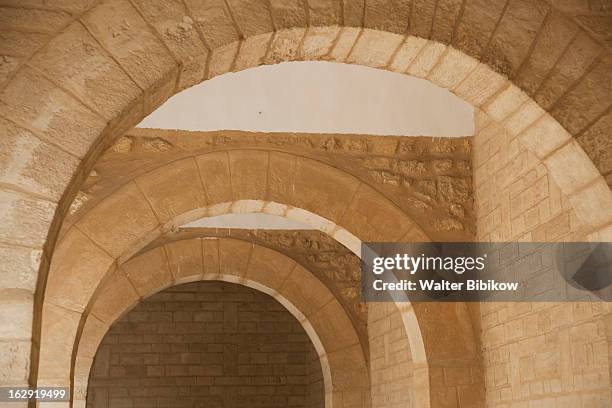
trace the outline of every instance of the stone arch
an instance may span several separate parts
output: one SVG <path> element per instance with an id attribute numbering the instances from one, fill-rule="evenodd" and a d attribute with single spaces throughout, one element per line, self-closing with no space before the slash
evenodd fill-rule
<path id="1" fill-rule="evenodd" d="M 422 241 L 429 239 L 414 222 L 377 191 L 351 176 L 325 164 L 285 153 L 235 151 L 210 153 L 180 160 L 141 176 L 136 182 L 129 182 L 94 207 L 62 236 L 53 260 L 43 307 L 40 363 L 38 377 L 40 382 L 65 383 L 68 352 L 72 346 L 79 321 L 99 283 L 104 282 L 113 263 L 123 263 L 160 235 L 194 219 L 229 212 L 265 212 L 298 220 L 330 235 L 359 255 L 361 239 Z M 478 373 L 477 341 L 464 304 L 444 304 L 434 308 L 423 305 L 416 307 L 406 302 L 398 305 L 415 367 L 419 369 L 420 384 L 429 385 L 428 365 L 433 362 L 437 370 L 442 371 L 460 366 Z M 274 185 L 275 173 L 283 178 L 278 191 Z M 58 358 L 58 342 L 63 343 L 64 359 Z M 333 203 L 330 198 L 340 193 L 344 197 L 343 201 Z M 215 192 L 208 200 L 200 201 L 202 196 Z M 437 389 L 447 389 L 445 384 L 436 384 Z M 241 175 L 235 185 L 231 176 Z M 349 208 L 352 217 L 344 218 Z M 238 201 L 224 202 L 227 198 Z M 446 340 L 440 341 L 441 332 Z M 300 168 L 308 170 L 302 175 Z M 248 160 L 231 160 L 240 157 Z"/>
<path id="2" fill-rule="evenodd" d="M 74 386 L 74 400 L 72 406 L 79 407 L 84 406 L 89 372 L 97 347 L 111 324 L 141 300 L 169 286 L 200 280 L 219 280 L 244 285 L 263 292 L 271 296 L 284 306 L 301 324 L 310 338 L 319 356 L 323 371 L 327 407 L 351 406 L 349 401 L 366 399 L 368 395 L 368 382 L 367 361 L 357 334 L 343 308 L 326 286 L 304 267 L 279 252 L 243 241 L 226 238 L 212 239 L 201 239 L 197 238 L 173 242 L 165 246 L 147 250 L 115 268 L 96 294 L 82 318 L 77 341 L 72 354 Z M 339 333 L 328 325 L 331 320 L 343 327 Z M 245 251 L 251 253 L 246 259 L 235 256 Z M 219 258 L 210 256 L 203 260 L 203 254 L 211 255 L 217 251 Z"/>
<path id="3" fill-rule="evenodd" d="M 262 63 L 318 58 L 392 68 L 397 60 L 411 74 L 424 77 L 451 89 L 503 123 L 528 146 L 535 150 L 543 143 L 542 157 L 552 177 L 570 193 L 570 200 L 590 228 L 593 239 L 610 239 L 610 189 L 580 146 L 584 147 L 607 176 L 605 153 L 598 151 L 598 143 L 605 145 L 609 127 L 609 89 L 593 85 L 609 83 L 610 52 L 555 7 L 541 1 L 532 3 L 514 2 L 506 7 L 497 2 L 476 3 L 441 9 L 429 1 L 419 8 L 408 2 L 379 2 L 367 5 L 360 1 L 328 2 L 323 8 L 300 3 L 294 7 L 237 4 L 219 5 L 223 19 L 210 21 L 211 11 L 194 2 L 161 4 L 138 1 L 108 1 L 91 7 L 74 3 L 47 8 L 14 25 L 17 32 L 49 22 L 50 29 L 31 47 L 37 51 L 10 63 L 1 96 L 3 124 L 11 144 L 18 140 L 24 151 L 8 153 L 8 163 L 28 156 L 33 160 L 4 174 L 2 196 L 3 214 L 1 236 L 7 258 L 15 260 L 15 273 L 31 277 L 8 284 L 3 291 L 6 313 L 17 311 L 24 317 L 9 339 L 13 347 L 20 350 L 18 369 L 6 377 L 13 382 L 24 383 L 30 346 L 33 294 L 36 279 L 39 275 L 38 293 L 44 291 L 47 271 L 58 230 L 69 205 L 96 158 L 106 145 L 172 94 L 192 81 Z M 526 94 L 489 69 L 485 63 L 518 82 Z M 101 81 L 106 86 L 117 85 L 110 94 L 98 90 Z M 567 163 L 577 164 L 579 171 L 568 173 Z M 565 130 L 541 106 L 562 120 Z M 570 135 L 579 135 L 579 146 Z"/>

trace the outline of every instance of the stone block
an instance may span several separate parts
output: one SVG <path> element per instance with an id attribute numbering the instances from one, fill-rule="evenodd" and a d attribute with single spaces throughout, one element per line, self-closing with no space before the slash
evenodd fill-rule
<path id="1" fill-rule="evenodd" d="M 211 49 L 215 49 L 219 47 L 239 40 L 240 34 L 232 20 L 232 14 L 228 7 L 228 3 L 222 0 L 212 0 L 204 2 L 196 0 L 186 0 L 185 3 L 190 14 L 203 36 L 207 44 Z"/>
<path id="2" fill-rule="evenodd" d="M 187 11 L 182 1 L 178 0 L 167 1 L 163 0 L 136 0 L 132 3 L 139 9 L 145 20 L 153 26 L 162 39 L 164 43 L 182 65 L 179 87 L 182 89 L 198 83 L 204 78 L 209 50 L 199 37 L 195 23 Z"/>
<path id="3" fill-rule="evenodd" d="M 176 68 L 176 63 L 166 46 L 159 40 L 156 33 L 150 28 L 130 2 L 126 2 L 119 0 L 112 0 L 97 5 L 81 18 L 88 29 L 105 48 L 121 65 L 137 83 L 142 89 L 147 90 L 156 85 L 170 71 Z M 116 18 L 119 14 L 122 18 Z"/>
<path id="4" fill-rule="evenodd" d="M 578 217 L 587 225 L 593 228 L 600 227 L 608 223 L 612 220 L 612 193 L 610 189 L 603 179 L 598 180 L 569 198 L 570 201 Z"/>
<path id="5" fill-rule="evenodd" d="M 208 204 L 215 204 L 229 202 L 233 201 L 232 196 L 229 161 L 228 152 L 216 152 L 210 153 L 196 157 L 196 161 L 204 184 Z"/>
<path id="6" fill-rule="evenodd" d="M 274 30 L 270 11 L 268 5 L 264 2 L 255 2 L 248 0 L 228 0 L 227 3 L 229 9 L 241 35 L 247 38 L 253 36 L 271 32 Z"/>
<path id="7" fill-rule="evenodd" d="M 131 283 L 127 278 L 123 271 L 119 269 L 114 269 L 109 275 L 106 282 L 100 288 L 99 292 L 96 296 L 94 303 L 91 309 L 91 313 L 104 322 L 110 325 L 123 313 L 140 299 L 138 294 Z"/>
<path id="8" fill-rule="evenodd" d="M 0 257 L 3 261 L 0 264 L 0 288 L 9 288 L 22 289 L 34 293 L 36 286 L 38 273 L 42 260 L 43 254 L 41 249 L 33 249 L 17 246 L 0 245 Z"/>
<path id="9" fill-rule="evenodd" d="M 319 310 L 327 303 L 332 300 L 333 296 L 327 287 L 316 277 L 309 271 L 300 265 L 293 269 L 289 275 L 278 289 L 279 294 L 291 302 L 304 316 L 309 317 L 314 313 Z"/>
<path id="10" fill-rule="evenodd" d="M 600 176 L 597 169 L 578 143 L 572 141 L 554 152 L 544 160 L 546 166 L 550 175 L 564 194 L 571 194 Z"/>
<path id="11" fill-rule="evenodd" d="M 135 183 L 129 183 L 90 210 L 77 224 L 79 229 L 86 235 L 114 257 L 118 257 L 137 243 L 146 235 L 156 229 L 159 223 L 148 202 Z"/>
<path id="12" fill-rule="evenodd" d="M 208 79 L 214 78 L 216 76 L 224 74 L 232 71 L 236 59 L 242 42 L 236 41 L 231 43 L 217 47 L 212 51 L 208 70 Z"/>
<path id="13" fill-rule="evenodd" d="M 221 239 L 219 242 L 219 257 L 220 273 L 224 275 L 232 275 L 241 278 L 245 276 L 253 248 L 253 244 L 245 241 L 230 239 Z"/>
<path id="14" fill-rule="evenodd" d="M 246 273 L 246 278 L 254 281 L 277 291 L 289 275 L 293 272 L 297 265 L 293 260 L 273 250 L 260 246 L 254 246 Z"/>
<path id="15" fill-rule="evenodd" d="M 548 115 L 544 115 L 519 135 L 520 142 L 530 151 L 535 154 L 538 158 L 542 159 L 550 153 L 571 139 L 571 135 L 554 119 Z"/>
<path id="16" fill-rule="evenodd" d="M 323 217 L 333 222 L 337 221 L 347 208 L 353 195 L 357 188 L 359 181 L 353 177 L 339 170 L 315 162 L 307 159 L 300 158 L 297 162 L 295 173 L 293 198 L 292 203 L 297 207 L 307 210 Z"/>
<path id="17" fill-rule="evenodd" d="M 173 278 L 165 251 L 163 247 L 159 247 L 152 250 L 148 251 L 146 256 L 138 256 L 120 266 L 134 286 L 140 297 L 144 298 L 169 286 L 173 283 Z"/>
<path id="18" fill-rule="evenodd" d="M 273 37 L 273 32 L 262 34 L 249 37 L 242 42 L 234 64 L 234 70 L 239 71 L 261 65 L 268 49 L 268 47 Z"/>
<path id="19" fill-rule="evenodd" d="M 56 247 L 50 266 L 46 289 L 45 298 L 57 305 L 73 310 L 84 311 L 98 285 L 115 260 L 75 227 L 71 228 Z"/>
<path id="20" fill-rule="evenodd" d="M 160 222 L 165 223 L 182 214 L 195 209 L 205 207 L 206 203 L 205 193 L 196 163 L 192 158 L 178 160 L 140 176 L 134 180 L 150 204 Z"/>
<path id="21" fill-rule="evenodd" d="M 305 6 L 305 2 L 301 2 L 280 0 L 270 0 L 270 10 L 275 28 L 278 30 L 295 27 L 304 27 L 308 25 L 308 12 Z"/>
<path id="22" fill-rule="evenodd" d="M 83 157 L 89 150 L 91 145 L 101 133 L 107 121 L 88 109 L 67 93 L 56 87 L 50 82 L 32 69 L 26 67 L 20 70 L 0 94 L 0 108 L 4 116 L 26 128 L 44 140 L 78 157 Z"/>
<path id="23" fill-rule="evenodd" d="M 344 27 L 342 28 L 334 45 L 327 58 L 332 61 L 339 62 L 345 62 L 349 56 L 358 38 L 360 37 L 362 30 L 361 28 Z"/>
<path id="24" fill-rule="evenodd" d="M 107 120 L 111 120 L 121 114 L 126 107 L 141 94 L 141 90 L 114 60 L 107 53 L 80 23 L 75 22 L 64 31 L 53 38 L 47 46 L 34 56 L 31 63 L 59 84 L 70 91 Z"/>
<path id="25" fill-rule="evenodd" d="M 412 62 L 408 68 L 407 73 L 419 78 L 424 78 L 428 76 L 432 69 L 438 62 L 446 50 L 446 46 L 436 42 L 429 42 L 419 53 Z"/>
<path id="26" fill-rule="evenodd" d="M 503 87 L 507 85 L 507 80 L 502 76 L 494 72 L 485 64 L 479 63 L 473 71 L 458 85 L 451 90 L 458 95 L 458 96 L 475 106 L 479 107 Z"/>
<path id="27" fill-rule="evenodd" d="M 334 43 L 340 32 L 341 28 L 337 26 L 333 26 L 331 27 L 310 27 L 306 33 L 301 49 L 300 54 L 304 60 L 315 60 L 324 58 L 331 50 Z"/>
<path id="28" fill-rule="evenodd" d="M 31 292 L 20 289 L 8 289 L 4 288 L 0 290 L 0 339 L 7 340 L 20 339 L 18 340 L 30 339 L 32 335 L 33 304 L 33 296 Z"/>
<path id="29" fill-rule="evenodd" d="M 442 87 L 451 89 L 455 87 L 468 76 L 473 69 L 477 66 L 478 61 L 462 52 L 451 47 L 448 47 L 446 53 L 444 53 L 435 67 L 430 71 L 428 78 L 430 80 L 434 83 Z"/>
<path id="30" fill-rule="evenodd" d="M 382 68 L 388 65 L 394 53 L 404 41 L 404 36 L 398 34 L 394 34 L 368 29 L 364 29 L 347 58 L 347 62 L 377 68 Z"/>
<path id="31" fill-rule="evenodd" d="M 0 191 L 0 224 L 2 227 L 0 230 L 0 240 L 7 244 L 15 244 L 35 248 L 42 248 L 46 241 L 49 228 L 51 224 L 57 205 L 49 201 L 31 197 L 23 194 L 8 190 Z"/>
<path id="32" fill-rule="evenodd" d="M 308 17 L 310 26 L 330 26 L 337 25 L 342 23 L 342 10 L 341 12 L 342 3 L 334 0 L 308 0 L 306 2 L 308 6 Z"/>
<path id="33" fill-rule="evenodd" d="M 64 191 L 65 186 L 64 182 L 70 178 L 78 166 L 78 158 L 40 139 L 29 131 L 10 122 L 0 118 L 0 132 L 3 136 L 0 147 L 0 182 L 14 185 L 33 193 L 47 197 L 52 201 L 58 202 Z"/>
<path id="34" fill-rule="evenodd" d="M 269 154 L 266 152 L 254 150 L 246 151 L 229 151 L 229 159 L 232 188 L 232 195 L 234 200 L 249 199 L 265 199 L 268 183 L 267 176 L 268 172 Z"/>
<path id="35" fill-rule="evenodd" d="M 410 21 L 411 11 L 411 2 L 407 1 L 377 0 L 365 1 L 364 23 L 364 27 L 372 29 L 390 32 L 400 34 L 404 34 L 408 27 Z"/>
<path id="36" fill-rule="evenodd" d="M 173 277 L 178 282 L 186 282 L 200 279 L 203 272 L 203 260 L 202 241 L 197 239 L 190 239 L 171 242 L 165 246 L 166 251 L 168 258 L 169 267 Z"/>
<path id="37" fill-rule="evenodd" d="M 414 224 L 401 210 L 374 189 L 361 183 L 351 202 L 346 210 L 342 219 L 337 223 L 364 241 L 395 241 L 404 236 L 409 229 L 413 228 Z"/>

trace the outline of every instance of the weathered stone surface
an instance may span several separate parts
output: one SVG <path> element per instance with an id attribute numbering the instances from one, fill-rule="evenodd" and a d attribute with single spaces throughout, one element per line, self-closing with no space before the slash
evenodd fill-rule
<path id="1" fill-rule="evenodd" d="M 184 282 L 197 279 L 202 276 L 204 269 L 203 264 L 204 262 L 203 257 L 204 253 L 201 240 L 179 240 L 171 243 L 165 246 L 169 266 L 173 279 L 178 282 Z M 210 263 L 210 259 L 206 259 L 206 263 Z"/>
<path id="2" fill-rule="evenodd" d="M 577 134 L 596 119 L 612 105 L 612 81 L 610 81 L 610 72 L 612 72 L 612 55 L 609 54 L 599 59 L 595 66 L 567 93 L 557 102 L 551 113 L 570 133 Z"/>
<path id="3" fill-rule="evenodd" d="M 5 288 L 9 288 L 24 289 L 33 293 L 36 287 L 36 280 L 38 272 L 42 259 L 42 250 L 25 248 L 16 246 L 0 245 L 0 257 L 3 261 L 0 265 L 0 287 Z"/>
<path id="4" fill-rule="evenodd" d="M 134 3 L 138 8 L 147 22 L 152 24 L 161 37 L 165 44 L 173 54 L 183 65 L 179 87 L 184 88 L 196 84 L 204 79 L 208 55 L 210 51 L 205 43 L 201 40 L 194 22 L 190 16 L 182 1 L 178 0 L 167 1 L 163 0 L 135 0 Z"/>
<path id="5" fill-rule="evenodd" d="M 339 219 L 346 209 L 359 183 L 357 179 L 330 167 L 326 167 L 319 166 L 310 160 L 298 159 L 295 172 L 293 201 L 296 206 L 319 214 L 323 217 L 333 221 Z"/>
<path id="6" fill-rule="evenodd" d="M 341 30 L 339 27 L 310 27 L 308 30 L 304 39 L 300 53 L 303 59 L 308 60 L 314 60 L 326 57 L 331 50 L 332 47 Z"/>
<path id="7" fill-rule="evenodd" d="M 169 166 L 137 178 L 135 181 L 150 204 L 160 222 L 164 223 L 188 211 L 206 206 L 206 197 L 196 162 L 193 158 L 188 158 L 170 164 Z"/>
<path id="8" fill-rule="evenodd" d="M 0 289 L 0 339 L 7 340 L 13 339 L 24 340 L 30 340 L 32 335 L 32 324 L 33 312 L 32 303 L 33 297 L 32 293 L 26 290 L 16 289 Z"/>
<path id="9" fill-rule="evenodd" d="M 397 51 L 389 65 L 389 69 L 396 72 L 405 73 L 412 62 L 427 44 L 427 40 L 420 38 L 411 35 L 407 38 Z"/>
<path id="10" fill-rule="evenodd" d="M 434 19 L 435 16 L 436 2 L 431 0 L 413 0 L 412 9 L 418 11 L 412 13 L 409 30 L 412 35 L 428 39 L 430 38 Z"/>
<path id="11" fill-rule="evenodd" d="M 168 72 L 176 67 L 176 63 L 166 47 L 165 47 L 131 4 L 120 0 L 112 0 L 100 4 L 95 7 L 83 17 L 83 21 L 92 33 L 114 57 L 138 84 L 142 89 L 146 90 L 156 85 Z M 122 15 L 121 20 L 114 17 L 118 15 Z"/>
<path id="12" fill-rule="evenodd" d="M 421 50 L 408 68 L 407 73 L 416 77 L 423 78 L 427 77 L 442 56 L 447 47 L 442 44 L 434 42 L 430 42 Z"/>
<path id="13" fill-rule="evenodd" d="M 124 271 L 127 277 L 133 285 L 140 297 L 146 297 L 172 284 L 173 279 L 164 247 L 160 247 L 148 252 L 147 257 L 136 257 L 122 264 L 120 268 Z"/>
<path id="14" fill-rule="evenodd" d="M 67 12 L 59 10 L 50 10 L 22 7 L 0 7 L 0 26 L 3 30 L 28 31 L 47 33 L 55 33 L 70 21 L 71 17 Z"/>
<path id="15" fill-rule="evenodd" d="M 61 240 L 61 245 L 58 245 L 51 262 L 45 295 L 47 299 L 57 305 L 72 310 L 83 311 L 102 278 L 108 271 L 114 261 L 111 256 L 98 247 L 95 243 L 76 228 L 72 228 Z"/>
<path id="16" fill-rule="evenodd" d="M 46 240 L 49 228 L 56 209 L 56 204 L 48 201 L 31 197 L 23 194 L 8 190 L 0 191 L 0 224 L 2 227 L 0 230 L 0 241 L 6 244 L 14 244 L 21 245 L 32 248 L 42 248 Z"/>
<path id="17" fill-rule="evenodd" d="M 97 294 L 96 299 L 104 299 L 104 302 L 95 302 L 90 312 L 105 323 L 110 325 L 126 310 L 139 300 L 139 296 L 133 286 L 127 278 L 123 270 L 115 269 L 108 275 L 108 281 L 102 286 Z"/>
<path id="18" fill-rule="evenodd" d="M 237 28 L 232 20 L 231 13 L 225 1 L 221 0 L 198 1 L 194 0 L 185 0 L 190 16 L 194 19 L 195 23 L 203 35 L 208 46 L 212 49 L 231 43 L 240 39 L 240 33 L 237 32 Z"/>
<path id="19" fill-rule="evenodd" d="M 342 23 L 341 18 L 341 12 L 342 2 L 335 0 L 307 0 L 308 7 L 309 25 L 312 26 L 325 26 L 338 25 Z"/>
<path id="20" fill-rule="evenodd" d="M 4 386 L 27 386 L 27 382 L 30 369 L 30 352 L 31 342 L 28 340 L 14 340 L 10 341 L 3 341 L 0 345 L 0 366 L 4 368 L 0 373 L 0 383 Z"/>
<path id="21" fill-rule="evenodd" d="M 196 157 L 196 161 L 203 181 L 208 203 L 210 204 L 228 202 L 232 201 L 232 194 L 228 153 L 223 152 L 211 153 Z"/>
<path id="22" fill-rule="evenodd" d="M 509 2 L 483 56 L 483 62 L 487 63 L 495 70 L 510 77 L 516 72 L 527 55 L 550 7 L 539 0 L 518 0 Z"/>
<path id="23" fill-rule="evenodd" d="M 383 198 L 373 189 L 361 183 L 358 189 L 339 223 L 355 235 L 359 237 L 364 241 L 397 240 L 401 237 L 413 226 L 413 222 L 398 208 L 394 206 L 391 202 Z"/>
<path id="24" fill-rule="evenodd" d="M 348 27 L 362 27 L 364 23 L 364 16 L 365 0 L 353 0 L 351 1 L 343 1 L 343 9 L 344 25 Z"/>
<path id="25" fill-rule="evenodd" d="M 439 0 L 437 4 L 436 16 L 433 22 L 433 27 L 431 36 L 432 40 L 438 41 L 447 44 L 451 42 L 456 24 L 461 12 L 463 1 L 459 0 Z"/>
<path id="26" fill-rule="evenodd" d="M 332 300 L 333 296 L 320 280 L 299 264 L 284 281 L 278 289 L 279 293 L 288 300 L 307 318 L 317 311 L 330 301 Z"/>
<path id="27" fill-rule="evenodd" d="M 401 34 L 405 33 L 410 25 L 410 21 L 412 1 L 372 0 L 365 1 L 365 18 L 364 27 Z"/>
<path id="28" fill-rule="evenodd" d="M 612 112 L 608 112 L 577 137 L 577 141 L 589 156 L 589 157 L 598 168 L 602 175 L 609 175 L 612 171 L 612 138 L 610 132 L 612 128 Z"/>
<path id="29" fill-rule="evenodd" d="M 384 67 L 388 65 L 394 53 L 403 42 L 404 37 L 400 35 L 387 33 L 369 29 L 364 29 L 358 39 L 346 61 L 348 62 L 378 68 Z"/>
<path id="30" fill-rule="evenodd" d="M 253 249 L 246 274 L 247 279 L 253 279 L 265 286 L 278 291 L 281 286 L 286 280 L 289 275 L 292 274 L 297 265 L 291 258 L 279 256 L 274 250 L 261 246 L 255 246 Z"/>
<path id="31" fill-rule="evenodd" d="M 99 45 L 80 23 L 73 23 L 62 33 L 52 39 L 42 52 L 36 54 L 31 63 L 58 83 L 73 93 L 108 120 L 113 119 L 123 111 L 142 92 L 138 87 Z"/>
<path id="32" fill-rule="evenodd" d="M 61 180 L 69 179 L 76 170 L 78 163 L 78 159 L 38 138 L 29 131 L 1 118 L 0 119 L 0 134 L 4 135 L 0 142 L 0 181 L 26 190 L 33 193 L 47 197 L 54 201 L 59 201 L 64 189 Z"/>
<path id="33" fill-rule="evenodd" d="M 465 3 L 464 12 L 457 27 L 456 34 L 453 40 L 453 45 L 475 58 L 479 58 L 487 45 L 495 27 L 505 8 L 506 0 L 467 0 Z"/>
<path id="34" fill-rule="evenodd" d="M 39 369 L 38 376 L 39 384 L 52 385 L 68 386 L 70 383 L 69 373 L 72 353 L 71 353 L 74 342 L 70 340 L 75 339 L 81 315 L 82 314 L 56 306 L 51 303 L 46 303 L 43 309 L 43 321 L 41 331 L 41 339 Z"/>
<path id="35" fill-rule="evenodd" d="M 533 50 L 529 56 L 515 79 L 515 83 L 531 95 L 535 94 L 539 87 L 546 78 L 578 31 L 578 28 L 570 19 L 552 9 L 546 18 L 533 46 Z"/>
<path id="36" fill-rule="evenodd" d="M 235 64 L 234 69 L 238 71 L 249 68 L 258 66 L 262 64 L 269 45 L 275 33 L 271 32 L 270 33 L 262 34 L 249 37 L 242 42 L 237 56 L 234 63 Z"/>
<path id="37" fill-rule="evenodd" d="M 273 28 L 271 12 L 268 6 L 267 2 L 263 2 L 246 0 L 228 0 L 229 9 L 233 18 L 234 18 L 239 29 L 240 34 L 244 37 L 248 37 L 271 32 Z"/>
<path id="38" fill-rule="evenodd" d="M 146 199 L 134 183 L 130 183 L 121 189 L 123 193 L 109 198 L 87 214 L 78 224 L 79 229 L 92 239 L 114 257 L 118 257 L 137 242 L 145 235 L 157 227 L 159 223 L 149 204 Z M 110 224 L 114 228 L 109 228 Z"/>
<path id="39" fill-rule="evenodd" d="M 44 140 L 61 148 L 79 157 L 85 155 L 96 138 L 102 131 L 106 125 L 105 121 L 69 95 L 55 86 L 39 74 L 28 68 L 23 68 L 0 94 L 0 108 L 4 116 L 33 132 Z"/>
<path id="40" fill-rule="evenodd" d="M 248 264 L 253 248 L 252 244 L 244 241 L 228 239 L 230 240 L 219 240 L 219 257 L 220 273 L 224 275 L 232 275 L 236 277 L 244 277 L 247 271 Z"/>
<path id="41" fill-rule="evenodd" d="M 305 0 L 293 0 L 289 1 L 281 0 L 270 0 L 271 12 L 274 26 L 277 30 L 295 27 L 305 27 L 308 23 L 307 5 Z"/>
<path id="42" fill-rule="evenodd" d="M 602 51 L 602 47 L 584 33 L 579 33 L 570 44 L 556 64 L 546 80 L 541 85 L 533 98 L 545 109 L 549 109 L 579 78 L 581 78 Z"/>
<path id="43" fill-rule="evenodd" d="M 266 195 L 267 187 L 268 183 L 267 179 L 269 159 L 269 153 L 265 152 L 251 150 L 253 151 L 229 151 L 229 160 L 232 188 L 232 196 L 234 200 L 249 199 L 263 199 Z"/>

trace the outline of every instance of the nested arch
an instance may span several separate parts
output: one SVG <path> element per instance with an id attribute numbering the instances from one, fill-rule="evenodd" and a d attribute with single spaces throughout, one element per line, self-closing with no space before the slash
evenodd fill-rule
<path id="1" fill-rule="evenodd" d="M 307 9 L 299 2 L 292 8 L 261 2 L 247 9 L 233 1 L 221 7 L 225 19 L 211 22 L 210 11 L 197 2 L 156 3 L 139 1 L 110 1 L 97 4 L 94 10 L 74 5 L 58 7 L 49 41 L 27 64 L 11 64 L 21 69 L 10 74 L 0 97 L 8 141 L 22 140 L 29 161 L 4 175 L 1 241 L 7 243 L 6 256 L 17 261 L 16 269 L 30 276 L 39 276 L 38 292 L 43 292 L 59 226 L 80 184 L 105 146 L 179 89 L 215 75 L 260 64 L 300 59 L 325 59 L 393 69 L 426 78 L 457 93 L 502 123 L 542 160 L 589 228 L 594 239 L 606 240 L 610 238 L 611 202 L 609 187 L 571 135 L 579 135 L 585 146 L 598 146 L 609 132 L 609 89 L 593 85 L 609 83 L 609 53 L 569 20 L 568 29 L 536 41 L 537 33 L 556 32 L 554 22 L 564 17 L 542 18 L 555 9 L 540 1 L 534 13 L 526 13 L 520 1 L 503 8 L 496 2 L 487 2 L 487 14 L 467 4 L 463 13 L 435 12 L 436 6 L 418 8 L 406 3 L 378 2 L 364 6 L 362 2 L 325 3 L 330 7 Z M 35 278 L 8 287 L 10 309 L 31 310 Z M 535 100 L 476 60 L 465 57 L 464 53 L 480 58 L 521 84 Z M 31 312 L 26 314 L 14 340 L 22 345 L 29 341 Z M 567 118 L 564 129 L 541 106 Z M 23 363 L 9 379 L 24 382 Z M 6 161 L 23 160 L 24 154 L 10 151 Z M 603 168 L 596 148 L 590 147 L 591 157 Z M 528 26 L 523 35 L 511 28 Z M 442 43 L 421 40 L 430 37 L 440 39 Z M 441 45 L 452 41 L 454 48 Z M 42 24 L 35 18 L 30 25 Z"/>
<path id="2" fill-rule="evenodd" d="M 180 160 L 141 176 L 134 182 L 129 182 L 97 205 L 65 233 L 57 248 L 52 264 L 43 306 L 40 361 L 38 373 L 38 383 L 65 384 L 70 382 L 70 358 L 80 321 L 101 284 L 112 276 L 113 265 L 122 264 L 159 236 L 185 223 L 202 217 L 231 212 L 264 212 L 298 220 L 330 235 L 359 255 L 361 239 L 396 241 L 400 240 L 421 241 L 428 239 L 413 221 L 377 191 L 349 175 L 322 163 L 284 153 L 258 151 L 259 156 L 239 151 L 217 152 Z M 425 395 L 429 395 L 428 365 L 433 362 L 438 370 L 443 370 L 447 364 L 471 367 L 478 364 L 475 335 L 464 305 L 441 306 L 437 308 L 417 307 L 405 303 L 398 305 L 404 331 L 410 342 L 411 359 L 419 370 Z M 447 332 L 448 345 L 436 337 Z M 234 175 L 243 174 L 235 184 Z M 440 388 L 445 388 L 445 384 L 435 384 Z M 140 282 L 144 289 L 148 282 Z M 156 187 L 148 190 L 148 184 Z"/>
<path id="3" fill-rule="evenodd" d="M 304 267 L 279 252 L 247 242 L 226 238 L 213 239 L 197 238 L 174 242 L 151 249 L 114 268 L 102 286 L 97 291 L 80 322 L 75 348 L 72 353 L 74 398 L 72 406 L 79 407 L 84 406 L 90 369 L 98 346 L 111 325 L 141 300 L 167 287 L 182 283 L 204 280 L 217 280 L 241 284 L 266 293 L 278 301 L 299 321 L 311 340 L 319 357 L 322 367 L 327 407 L 343 407 L 343 400 L 367 400 L 369 392 L 367 358 L 359 338 L 343 308 L 326 286 Z"/>

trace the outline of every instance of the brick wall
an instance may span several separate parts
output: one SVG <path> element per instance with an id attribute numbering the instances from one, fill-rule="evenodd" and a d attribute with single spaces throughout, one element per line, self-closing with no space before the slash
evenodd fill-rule
<path id="1" fill-rule="evenodd" d="M 483 349 L 486 381 L 487 405 L 491 407 L 517 406 L 592 407 L 612 406 L 609 353 L 612 348 L 612 315 L 610 305 L 603 303 L 484 303 L 480 305 Z M 474 138 L 474 162 L 475 204 L 478 241 L 585 241 L 585 230 L 569 202 L 549 175 L 543 163 L 496 123 L 488 123 L 480 113 L 477 117 L 477 132 Z"/>
<path id="2" fill-rule="evenodd" d="M 307 335 L 296 319 L 273 298 L 244 286 L 220 282 L 196 282 L 170 288 L 143 301 L 113 326 L 104 338 L 94 361 L 87 396 L 87 407 L 103 408 L 171 407 L 243 408 L 254 407 L 322 407 L 324 402 L 321 368 L 317 355 Z"/>

